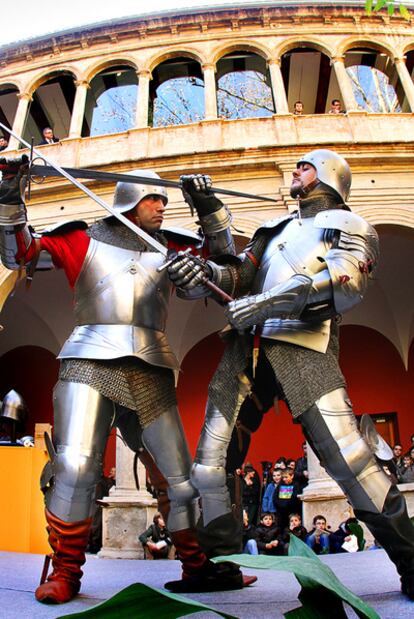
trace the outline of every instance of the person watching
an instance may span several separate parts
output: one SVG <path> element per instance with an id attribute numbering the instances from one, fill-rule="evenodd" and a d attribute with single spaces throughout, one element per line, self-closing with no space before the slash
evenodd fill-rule
<path id="1" fill-rule="evenodd" d="M 341 108 L 341 103 L 339 99 L 333 99 L 331 102 L 331 106 L 329 112 L 327 113 L 332 114 L 339 114 L 344 113 L 342 109 Z"/>
<path id="2" fill-rule="evenodd" d="M 153 518 L 153 524 L 143 533 L 139 536 L 139 540 L 144 547 L 145 557 L 152 560 L 159 559 L 173 559 L 175 554 L 175 549 L 171 538 L 162 515 L 160 513 L 156 513 Z"/>
<path id="3" fill-rule="evenodd" d="M 54 134 L 53 130 L 49 127 L 45 127 L 42 131 L 42 139 L 39 143 L 39 145 L 53 144 L 59 142 L 59 138 L 57 138 Z"/>
<path id="4" fill-rule="evenodd" d="M 304 106 L 302 101 L 299 100 L 294 103 L 294 107 L 293 114 L 296 115 L 303 115 Z"/>
<path id="5" fill-rule="evenodd" d="M 322 554 L 328 554 L 330 551 L 330 533 L 327 529 L 327 523 L 326 518 L 322 515 L 318 515 L 313 518 L 313 529 L 308 535 L 306 539 L 306 543 L 317 555 Z"/>

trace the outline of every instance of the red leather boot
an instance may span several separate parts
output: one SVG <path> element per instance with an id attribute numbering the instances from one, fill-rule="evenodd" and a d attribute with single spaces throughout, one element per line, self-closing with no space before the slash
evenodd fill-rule
<path id="1" fill-rule="evenodd" d="M 52 558 L 53 572 L 46 579 L 46 574 L 42 574 L 42 582 L 35 592 L 36 599 L 40 602 L 48 604 L 64 603 L 70 601 L 80 590 L 80 580 L 83 574 L 81 567 L 85 562 L 85 552 L 88 542 L 89 534 L 92 522 L 92 517 L 81 521 L 70 523 L 62 521 L 46 509 L 46 518 L 48 523 L 49 543 L 53 551 Z"/>

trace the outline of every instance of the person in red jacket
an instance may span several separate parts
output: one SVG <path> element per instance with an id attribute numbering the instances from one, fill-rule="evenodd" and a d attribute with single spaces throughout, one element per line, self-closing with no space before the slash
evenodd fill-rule
<path id="1" fill-rule="evenodd" d="M 42 476 L 50 544 L 53 550 L 53 571 L 36 590 L 36 599 L 44 603 L 66 603 L 79 592 L 85 553 L 93 517 L 95 487 L 101 473 L 104 450 L 112 426 L 118 427 L 127 445 L 137 453 L 150 472 L 151 480 L 158 493 L 159 505 L 183 566 L 182 581 L 167 583 L 167 588 L 191 591 L 222 590 L 243 587 L 243 579 L 239 567 L 229 562 L 214 565 L 198 546 L 194 528 L 198 515 L 198 495 L 189 479 L 191 460 L 176 403 L 174 372 L 180 366 L 164 334 L 172 286 L 165 269 L 160 270 L 164 256 L 150 247 L 114 216 L 106 217 L 89 227 L 83 222 L 68 222 L 35 237 L 28 226 L 24 198 L 25 170 L 21 159 L 11 161 L 1 159 L 3 180 L 0 186 L 0 251 L 3 264 L 10 269 L 26 268 L 33 273 L 40 251 L 47 251 L 56 267 L 63 269 L 73 290 L 76 325 L 59 354 L 61 363 L 58 383 L 54 390 L 54 432 L 51 459 Z M 113 207 L 165 247 L 183 249 L 194 245 L 200 238 L 185 231 L 161 229 L 168 200 L 166 190 L 158 186 L 156 172 L 134 171 L 154 179 L 154 185 L 117 183 Z M 199 175 L 182 178 L 184 191 L 191 194 L 210 252 L 232 251 L 229 214 L 226 208 L 209 190 L 211 183 L 209 177 Z"/>

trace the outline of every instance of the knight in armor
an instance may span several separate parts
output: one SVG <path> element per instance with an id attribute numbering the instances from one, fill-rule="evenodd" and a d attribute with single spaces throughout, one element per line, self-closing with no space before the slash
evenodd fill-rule
<path id="1" fill-rule="evenodd" d="M 172 287 L 166 269 L 159 271 L 164 259 L 114 216 L 106 217 L 89 227 L 84 222 L 69 222 L 36 236 L 28 226 L 24 197 L 25 170 L 21 159 L 0 162 L 3 176 L 0 192 L 0 251 L 3 265 L 10 269 L 25 268 L 32 273 L 40 253 L 47 251 L 56 267 L 63 268 L 73 291 L 76 326 L 60 352 L 60 374 L 53 393 L 54 413 L 53 441 L 51 459 L 42 476 L 53 571 L 36 590 L 36 599 L 44 603 L 62 603 L 71 600 L 79 591 L 86 548 L 92 523 L 95 487 L 101 475 L 105 446 L 112 427 L 117 427 L 128 445 L 146 466 L 158 496 L 159 508 L 166 522 L 183 567 L 182 577 L 189 591 L 237 589 L 243 587 L 243 577 L 238 567 L 231 563 L 216 565 L 205 556 L 196 539 L 195 524 L 198 517 L 198 494 L 190 480 L 191 459 L 177 408 L 173 373 L 179 366 L 165 336 L 168 305 Z M 123 214 L 166 247 L 183 249 L 200 243 L 200 237 L 183 230 L 161 228 L 168 199 L 166 190 L 157 186 L 157 173 L 137 170 L 132 173 L 153 177 L 154 186 L 121 182 L 116 185 L 113 209 Z M 183 177 L 183 191 L 190 188 L 203 232 L 207 251 L 213 255 L 235 252 L 229 228 L 231 214 L 209 190 L 212 181 L 207 176 Z"/>
<path id="2" fill-rule="evenodd" d="M 298 161 L 291 185 L 290 195 L 298 200 L 298 210 L 292 214 L 266 223 L 259 228 L 236 263 L 234 257 L 230 257 L 227 264 L 210 260 L 203 264 L 187 256 L 179 256 L 169 268 L 170 276 L 177 285 L 191 290 L 206 276 L 236 299 L 227 305 L 226 314 L 232 329 L 227 333 L 228 344 L 210 385 L 205 420 L 191 475 L 192 482 L 199 490 L 202 502 L 201 541 L 210 556 L 239 551 L 238 524 L 233 516 L 231 502 L 226 483 L 226 458 L 237 458 L 234 436 L 235 421 L 249 429 L 257 429 L 263 413 L 271 407 L 275 398 L 286 401 L 296 423 L 300 423 L 306 438 L 325 469 L 344 491 L 358 519 L 364 522 L 395 564 L 400 575 L 403 593 L 414 599 L 414 528 L 408 516 L 404 498 L 380 466 L 372 448 L 376 441 L 359 430 L 346 389 L 345 381 L 338 364 L 338 323 L 341 315 L 361 301 L 378 261 L 378 238 L 375 229 L 345 205 L 351 186 L 351 172 L 347 162 L 336 153 L 328 150 L 314 150 Z M 248 444 L 247 439 L 241 446 L 245 456 Z"/>

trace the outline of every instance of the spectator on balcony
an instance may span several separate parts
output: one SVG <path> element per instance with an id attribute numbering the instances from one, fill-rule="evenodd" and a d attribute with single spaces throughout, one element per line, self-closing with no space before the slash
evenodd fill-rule
<path id="1" fill-rule="evenodd" d="M 0 151 L 1 151 L 5 150 L 8 146 L 8 140 L 4 136 L 0 136 Z"/>
<path id="2" fill-rule="evenodd" d="M 333 99 L 331 102 L 331 107 L 328 113 L 331 114 L 338 114 L 345 113 L 344 110 L 341 109 L 341 103 L 339 99 Z"/>
<path id="3" fill-rule="evenodd" d="M 293 114 L 296 115 L 303 115 L 304 111 L 303 111 L 304 109 L 303 102 L 299 100 L 294 103 L 294 107 Z"/>
<path id="4" fill-rule="evenodd" d="M 57 138 L 54 134 L 53 130 L 49 127 L 45 127 L 42 131 L 43 138 L 42 139 L 39 143 L 39 145 L 43 145 L 56 143 L 59 142 L 59 138 Z"/>

